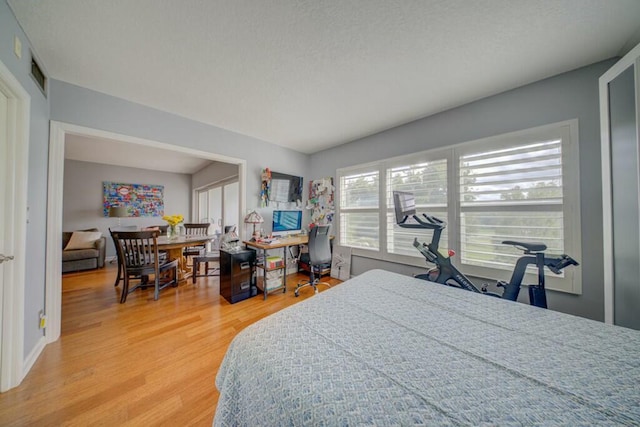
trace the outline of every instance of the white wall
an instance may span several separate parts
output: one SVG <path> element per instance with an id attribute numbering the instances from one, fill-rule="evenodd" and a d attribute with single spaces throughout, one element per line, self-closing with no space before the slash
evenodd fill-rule
<path id="1" fill-rule="evenodd" d="M 64 167 L 63 214 L 63 231 L 71 231 L 90 228 L 98 228 L 107 238 L 107 257 L 115 257 L 115 249 L 109 236 L 108 228 L 117 228 L 118 218 L 103 217 L 103 181 L 126 183 L 164 185 L 164 193 L 165 215 L 182 214 L 186 218 L 191 217 L 191 175 L 117 166 L 70 160 L 66 160 Z M 161 217 L 153 217 L 121 218 L 121 226 L 135 226 L 140 227 L 165 224 Z"/>

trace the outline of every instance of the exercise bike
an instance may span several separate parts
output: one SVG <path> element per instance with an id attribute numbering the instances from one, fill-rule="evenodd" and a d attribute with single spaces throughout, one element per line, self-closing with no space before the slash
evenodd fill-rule
<path id="1" fill-rule="evenodd" d="M 433 230 L 432 238 L 430 243 L 421 243 L 414 237 L 413 245 L 425 258 L 427 262 L 435 265 L 425 273 L 416 275 L 414 277 L 495 297 L 516 301 L 522 286 L 522 282 L 528 265 L 533 265 L 537 267 L 538 284 L 528 286 L 530 304 L 542 308 L 547 308 L 544 270 L 545 266 L 554 273 L 559 275 L 566 266 L 579 265 L 570 255 L 549 256 L 544 253 L 547 247 L 544 243 L 533 243 L 508 240 L 501 243 L 513 246 L 523 251 L 523 255 L 517 261 L 509 282 L 497 281 L 496 286 L 503 289 L 502 294 L 487 291 L 488 283 L 479 288 L 452 264 L 451 259 L 455 253 L 450 250 L 446 256 L 439 251 L 439 243 L 442 232 L 446 227 L 446 222 L 436 217 L 423 213 L 418 215 L 415 208 L 415 201 L 412 193 L 393 191 L 396 222 L 401 228 L 416 228 Z"/>

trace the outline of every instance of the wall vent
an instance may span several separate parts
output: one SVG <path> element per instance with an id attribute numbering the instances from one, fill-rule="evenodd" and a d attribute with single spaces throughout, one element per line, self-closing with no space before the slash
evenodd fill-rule
<path id="1" fill-rule="evenodd" d="M 39 65 L 36 61 L 32 53 L 31 58 L 31 75 L 34 80 L 45 96 L 46 97 L 47 78 Z"/>

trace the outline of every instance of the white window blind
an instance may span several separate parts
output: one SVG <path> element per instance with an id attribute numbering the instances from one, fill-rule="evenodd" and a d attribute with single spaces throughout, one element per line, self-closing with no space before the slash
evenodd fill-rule
<path id="1" fill-rule="evenodd" d="M 386 191 L 387 207 L 387 253 L 408 256 L 414 258 L 422 258 L 421 254 L 413 247 L 413 242 L 416 237 L 421 241 L 431 241 L 432 231 L 424 229 L 411 229 L 399 227 L 396 223 L 393 201 L 393 191 L 402 191 L 414 194 L 417 211 L 427 213 L 447 221 L 447 200 L 448 196 L 447 189 L 447 158 L 442 158 L 415 164 L 392 167 L 387 169 Z M 446 249 L 448 245 L 448 236 L 446 228 L 441 239 L 441 248 Z"/>
<path id="2" fill-rule="evenodd" d="M 563 122 L 460 144 L 443 149 L 431 150 L 346 169 L 339 170 L 338 211 L 340 244 L 356 248 L 355 255 L 419 266 L 425 266 L 424 259 L 412 244 L 415 237 L 421 242 L 430 242 L 432 234 L 429 230 L 400 228 L 396 225 L 392 195 L 394 190 L 414 193 L 418 214 L 426 213 L 448 222 L 440 241 L 441 253 L 452 248 L 456 253 L 453 263 L 464 273 L 473 277 L 508 280 L 521 251 L 501 243 L 505 240 L 545 243 L 549 254 L 567 253 L 579 259 L 580 254 L 579 173 L 578 163 L 577 120 Z M 559 276 L 548 273 L 547 288 L 581 293 L 580 268 L 572 267 Z M 526 275 L 525 282 L 536 280 L 534 276 Z"/>
<path id="3" fill-rule="evenodd" d="M 339 217 L 340 225 L 340 245 L 373 250 L 379 250 L 379 239 L 380 230 L 379 219 L 379 170 L 370 170 L 346 175 L 340 177 L 339 200 L 340 213 Z"/>
<path id="4" fill-rule="evenodd" d="M 562 138 L 526 143 L 513 142 L 511 146 L 485 150 L 459 156 L 459 179 L 461 262 L 468 265 L 507 270 L 511 270 L 521 252 L 501 243 L 506 240 L 530 242 L 544 242 L 552 252 L 564 252 L 563 217 Z"/>

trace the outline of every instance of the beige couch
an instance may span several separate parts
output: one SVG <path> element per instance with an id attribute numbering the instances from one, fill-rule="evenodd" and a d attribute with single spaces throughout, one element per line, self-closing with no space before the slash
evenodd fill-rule
<path id="1" fill-rule="evenodd" d="M 63 232 L 62 245 L 62 273 L 84 270 L 99 268 L 103 268 L 105 264 L 106 246 L 106 236 L 101 236 L 91 244 L 91 247 L 65 250 L 72 237 L 73 232 Z M 95 229 L 79 230 L 86 232 L 97 232 L 99 230 Z"/>

